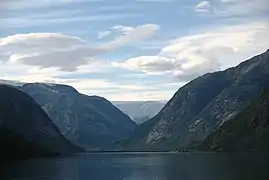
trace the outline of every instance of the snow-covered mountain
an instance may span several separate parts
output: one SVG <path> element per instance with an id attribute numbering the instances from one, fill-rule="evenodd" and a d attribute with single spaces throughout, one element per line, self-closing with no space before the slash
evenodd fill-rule
<path id="1" fill-rule="evenodd" d="M 140 124 L 148 120 L 157 114 L 163 107 L 166 103 L 166 101 L 114 101 L 113 104 L 125 113 L 133 120 L 138 124 Z"/>

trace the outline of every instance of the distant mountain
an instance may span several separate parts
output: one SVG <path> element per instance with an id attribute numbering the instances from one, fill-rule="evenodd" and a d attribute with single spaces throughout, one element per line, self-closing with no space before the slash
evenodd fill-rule
<path id="1" fill-rule="evenodd" d="M 269 152 L 269 90 L 266 90 L 261 96 L 258 100 L 253 101 L 250 105 L 245 108 L 234 118 L 226 122 L 222 125 L 216 130 L 205 140 L 201 146 L 201 150 L 212 151 L 233 151 L 239 152 L 252 151 L 256 151 Z"/>
<path id="2" fill-rule="evenodd" d="M 122 111 L 127 114 L 130 118 L 138 124 L 140 124 L 148 120 L 156 115 L 164 106 L 166 102 L 167 101 L 114 101 L 116 102 L 111 102 Z"/>
<path id="3" fill-rule="evenodd" d="M 52 122 L 51 120 L 38 104 L 28 95 L 12 87 L 5 85 L 0 85 L 0 157 L 0 162 L 11 160 L 15 160 L 23 158 L 47 155 L 69 153 L 78 152 L 84 150 L 72 144 L 66 139 L 62 135 L 56 126 Z"/>
<path id="4" fill-rule="evenodd" d="M 65 85 L 53 84 L 32 83 L 30 84 L 25 84 L 19 88 L 34 98 L 38 104 L 42 107 L 60 130 L 64 136 L 77 145 L 93 150 L 111 147 L 114 142 L 129 136 L 137 126 L 129 117 L 114 106 L 114 105 L 104 98 L 96 96 L 89 96 L 79 93 L 77 90 L 70 86 Z"/>
<path id="5" fill-rule="evenodd" d="M 144 123 L 130 136 L 128 140 L 124 141 L 122 145 L 130 149 L 139 150 L 160 150 L 183 149 L 190 149 L 198 147 L 205 138 L 215 129 L 228 120 L 234 117 L 243 106 L 248 102 L 259 95 L 264 87 L 267 87 L 269 83 L 269 49 L 268 51 L 249 60 L 244 62 L 233 68 L 230 68 L 224 71 L 206 74 L 193 80 L 178 90 L 176 94 L 173 97 L 155 117 Z"/>

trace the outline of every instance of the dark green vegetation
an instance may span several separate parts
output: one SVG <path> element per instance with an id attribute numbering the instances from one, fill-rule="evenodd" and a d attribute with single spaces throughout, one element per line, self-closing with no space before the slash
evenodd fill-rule
<path id="1" fill-rule="evenodd" d="M 256 151 L 269 152 L 269 89 L 263 93 L 260 98 L 252 103 L 239 113 L 235 118 L 231 120 L 226 122 L 210 135 L 207 138 L 203 143 L 201 147 L 200 146 L 201 150 L 212 151 L 210 150 L 219 151 L 231 151 L 235 152 L 246 151 Z"/>
<path id="2" fill-rule="evenodd" d="M 38 83 L 33 83 L 31 84 L 26 84 L 20 87 L 19 88 L 35 99 L 38 104 L 42 107 L 62 133 L 67 138 L 72 142 L 89 150 L 96 150 L 106 148 L 110 148 L 113 144 L 113 142 L 128 137 L 137 126 L 127 115 L 123 113 L 108 101 L 104 98 L 96 96 L 89 96 L 81 94 L 71 86 L 54 84 L 53 85 Z"/>
<path id="3" fill-rule="evenodd" d="M 197 149 L 201 144 L 212 131 L 216 129 L 225 122 L 232 119 L 249 101 L 259 96 L 262 90 L 269 85 L 269 49 L 268 51 L 242 63 L 235 67 L 223 71 L 207 74 L 197 78 L 178 90 L 174 96 L 156 116 L 143 124 L 125 141 L 121 144 L 122 148 L 126 148 L 130 150 L 164 150 L 187 149 Z"/>
<path id="4" fill-rule="evenodd" d="M 42 109 L 31 97 L 24 93 L 12 87 L 5 85 L 0 85 L 0 142 L 1 146 L 0 151 L 0 162 L 4 162 L 7 161 L 39 156 L 71 153 L 84 151 L 82 149 L 74 145 L 64 138 L 56 126 L 52 122 L 45 112 Z"/>

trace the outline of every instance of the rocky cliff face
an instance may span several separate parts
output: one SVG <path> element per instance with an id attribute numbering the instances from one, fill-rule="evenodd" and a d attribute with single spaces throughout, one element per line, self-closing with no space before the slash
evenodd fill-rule
<path id="1" fill-rule="evenodd" d="M 236 117 L 226 122 L 208 136 L 199 149 L 209 151 L 231 151 L 235 152 L 256 151 L 269 152 L 269 89 L 262 94 L 260 98 L 254 101 L 240 112 Z"/>
<path id="2" fill-rule="evenodd" d="M 163 150 L 180 149 L 188 149 L 195 148 L 200 145 L 203 140 L 216 128 L 221 124 L 230 119 L 237 114 L 239 109 L 252 99 L 258 96 L 263 88 L 269 84 L 269 51 L 266 52 L 240 64 L 236 67 L 223 71 L 207 74 L 197 78 L 178 90 L 178 91 L 170 101 L 166 105 L 159 114 L 139 127 L 124 144 L 131 149 Z"/>
<path id="3" fill-rule="evenodd" d="M 1 146 L 0 151 L 0 157 L 2 161 L 11 159 L 15 159 L 52 154 L 56 154 L 78 152 L 83 150 L 72 144 L 66 139 L 62 135 L 56 126 L 52 122 L 47 115 L 42 109 L 31 97 L 24 93 L 12 87 L 5 85 L 0 85 L 0 142 Z"/>
<path id="4" fill-rule="evenodd" d="M 110 147 L 114 141 L 117 141 L 130 135 L 137 126 L 127 115 L 123 113 L 104 98 L 96 96 L 87 96 L 79 93 L 72 87 L 65 85 L 61 85 L 55 84 L 51 85 L 39 83 L 24 84 L 20 89 L 34 98 L 37 102 L 46 112 L 63 134 L 66 137 L 75 144 L 82 146 L 88 149 L 97 149 Z"/>

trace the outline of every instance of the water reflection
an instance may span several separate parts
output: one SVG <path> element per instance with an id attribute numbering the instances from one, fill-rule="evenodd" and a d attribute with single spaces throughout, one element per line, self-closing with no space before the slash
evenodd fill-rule
<path id="1" fill-rule="evenodd" d="M 137 153 L 133 154 L 82 154 L 70 157 L 61 157 L 45 159 L 38 159 L 28 160 L 9 167 L 6 171 L 1 173 L 1 179 L 5 178 L 10 179 L 32 179 L 71 180 L 242 180 L 260 180 L 269 179 L 267 171 L 268 163 L 268 159 L 266 156 L 256 155 L 235 155 L 213 154 L 187 154 L 189 153 L 179 154 Z"/>

